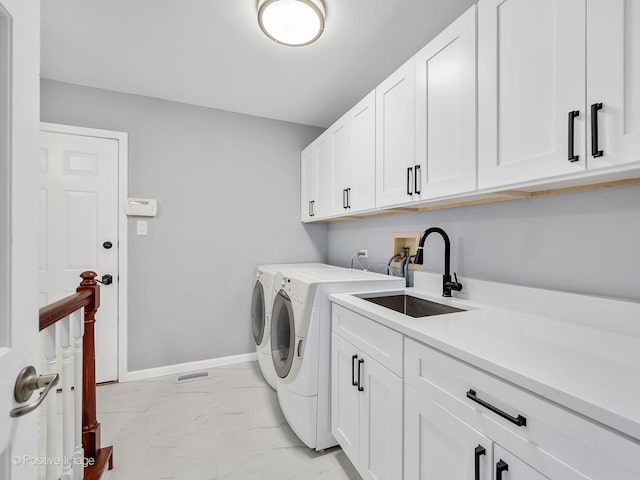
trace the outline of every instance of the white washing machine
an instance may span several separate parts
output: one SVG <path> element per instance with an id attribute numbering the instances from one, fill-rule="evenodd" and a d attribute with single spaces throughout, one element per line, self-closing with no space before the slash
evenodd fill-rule
<path id="1" fill-rule="evenodd" d="M 272 388 L 276 389 L 276 373 L 274 368 L 271 354 L 270 327 L 273 299 L 280 286 L 275 284 L 276 278 L 282 268 L 292 272 L 310 270 L 340 270 L 340 267 L 317 263 L 303 263 L 301 264 L 283 264 L 259 265 L 256 269 L 256 280 L 254 285 L 251 304 L 252 332 L 256 348 L 258 363 L 264 378 Z"/>
<path id="2" fill-rule="evenodd" d="M 282 269 L 276 281 L 276 288 L 280 287 L 274 298 L 272 311 L 270 336 L 273 363 L 277 376 L 277 392 L 282 411 L 291 428 L 308 447 L 322 450 L 337 444 L 331 433 L 330 412 L 331 305 L 328 296 L 332 293 L 355 291 L 373 291 L 404 288 L 404 278 L 348 269 L 293 271 Z"/>

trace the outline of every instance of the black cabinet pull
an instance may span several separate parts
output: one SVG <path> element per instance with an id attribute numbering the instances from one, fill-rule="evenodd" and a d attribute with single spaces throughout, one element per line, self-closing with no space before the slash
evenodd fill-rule
<path id="1" fill-rule="evenodd" d="M 364 363 L 364 361 L 363 359 L 359 359 L 358 362 L 358 374 L 357 387 L 360 392 L 364 391 L 364 387 L 361 384 L 361 367 Z"/>
<path id="2" fill-rule="evenodd" d="M 480 456 L 486 455 L 486 449 L 480 445 L 478 445 L 475 449 L 475 480 L 480 480 Z"/>
<path id="3" fill-rule="evenodd" d="M 508 471 L 508 464 L 501 459 L 500 460 L 496 465 L 496 480 L 502 480 L 502 474 L 504 471 Z"/>
<path id="4" fill-rule="evenodd" d="M 413 167 L 408 167 L 407 170 L 407 195 L 413 195 L 413 192 L 411 191 L 412 181 L 411 183 L 411 178 L 413 171 Z"/>
<path id="5" fill-rule="evenodd" d="M 518 426 L 525 427 L 527 422 L 526 418 L 521 415 L 514 417 L 504 412 L 496 407 L 481 399 L 477 397 L 476 392 L 472 388 L 466 393 L 466 397 L 495 413 L 505 419 Z"/>
<path id="6" fill-rule="evenodd" d="M 352 363 L 351 361 L 352 371 L 352 386 L 357 386 L 358 384 L 355 379 L 355 366 L 354 362 L 358 357 L 357 353 L 352 356 Z"/>
<path id="7" fill-rule="evenodd" d="M 603 150 L 599 150 L 598 127 L 598 111 L 604 108 L 602 103 L 596 103 L 591 105 L 591 130 L 592 152 L 592 156 L 594 158 L 603 156 Z"/>
<path id="8" fill-rule="evenodd" d="M 568 162 L 575 162 L 579 160 L 579 156 L 574 154 L 574 128 L 575 118 L 579 116 L 579 111 L 570 111 L 568 115 Z"/>
<path id="9" fill-rule="evenodd" d="M 351 193 L 351 189 L 350 187 L 346 189 L 347 193 L 347 208 L 351 209 L 351 196 L 350 191 Z"/>
<path id="10" fill-rule="evenodd" d="M 309 201 L 309 216 L 311 217 L 315 216 L 315 211 L 314 213 L 315 207 L 315 200 L 311 201 Z"/>
<path id="11" fill-rule="evenodd" d="M 420 190 L 418 184 L 420 179 L 420 184 L 421 184 L 421 180 L 420 175 L 421 165 L 415 165 L 414 186 L 414 191 L 417 195 L 421 193 L 421 185 L 420 186 Z"/>
<path id="12" fill-rule="evenodd" d="M 343 208 L 346 209 L 347 209 L 347 198 L 346 200 L 347 194 L 347 189 L 343 189 Z"/>

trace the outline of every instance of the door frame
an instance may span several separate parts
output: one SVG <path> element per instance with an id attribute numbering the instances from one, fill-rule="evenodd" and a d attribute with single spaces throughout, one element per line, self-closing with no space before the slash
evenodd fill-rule
<path id="1" fill-rule="evenodd" d="M 118 304 L 117 308 L 118 316 L 117 326 L 118 330 L 118 382 L 127 382 L 128 364 L 128 259 L 128 218 L 126 214 L 126 203 L 128 195 L 128 132 L 106 130 L 52 123 L 40 122 L 40 131 L 116 140 L 118 144 L 118 246 L 118 271 L 119 279 L 116 283 L 118 299 Z"/>

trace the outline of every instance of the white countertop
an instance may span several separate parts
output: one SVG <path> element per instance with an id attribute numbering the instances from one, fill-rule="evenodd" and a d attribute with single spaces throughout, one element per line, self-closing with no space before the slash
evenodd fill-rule
<path id="1" fill-rule="evenodd" d="M 467 293 L 467 299 L 441 297 L 441 276 L 416 272 L 417 288 L 403 290 L 412 295 L 429 300 L 462 308 L 468 311 L 421 318 L 413 318 L 367 301 L 352 294 L 335 294 L 330 296 L 331 301 L 402 333 L 411 338 L 433 347 L 588 417 L 640 441 L 640 338 L 637 334 L 640 322 L 640 303 L 561 293 L 530 288 L 509 286 L 469 279 L 460 281 L 472 291 L 485 293 L 492 302 L 484 304 Z M 535 304 L 534 313 L 514 309 L 514 300 L 521 297 Z M 513 295 L 504 302 L 509 308 L 501 307 L 498 298 L 505 288 L 512 289 Z M 604 312 L 618 314 L 614 320 L 605 316 Z"/>

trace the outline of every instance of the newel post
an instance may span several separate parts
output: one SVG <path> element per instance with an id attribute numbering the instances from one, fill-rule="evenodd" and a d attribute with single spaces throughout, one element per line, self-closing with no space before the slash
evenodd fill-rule
<path id="1" fill-rule="evenodd" d="M 88 290 L 92 292 L 89 304 L 84 309 L 83 365 L 82 416 L 82 441 L 85 457 L 95 459 L 100 448 L 100 425 L 97 420 L 96 409 L 95 353 L 95 316 L 100 304 L 100 288 L 95 279 L 97 273 L 90 271 L 85 271 L 79 276 L 83 279 L 76 291 L 80 292 Z"/>

